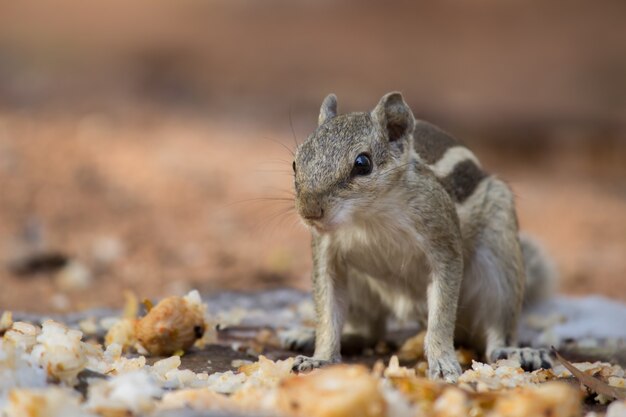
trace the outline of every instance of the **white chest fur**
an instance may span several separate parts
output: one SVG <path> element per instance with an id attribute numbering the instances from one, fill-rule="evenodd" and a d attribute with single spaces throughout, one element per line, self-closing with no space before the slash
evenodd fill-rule
<path id="1" fill-rule="evenodd" d="M 347 278 L 352 281 L 351 285 L 360 284 L 369 286 L 396 315 L 401 318 L 415 317 L 421 300 L 425 300 L 429 277 L 429 270 L 424 252 L 425 242 L 422 236 L 417 232 L 415 224 L 407 214 L 408 210 L 404 207 L 397 205 L 397 198 L 395 206 L 373 207 L 367 217 L 367 221 L 359 221 L 358 218 L 351 224 L 336 231 L 329 237 L 331 250 L 340 262 L 346 266 Z M 386 203 L 380 200 L 379 205 Z"/>

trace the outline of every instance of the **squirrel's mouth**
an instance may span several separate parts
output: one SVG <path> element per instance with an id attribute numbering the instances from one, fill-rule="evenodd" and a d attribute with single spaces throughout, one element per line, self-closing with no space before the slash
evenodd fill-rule
<path id="1" fill-rule="evenodd" d="M 323 221 L 313 221 L 308 223 L 310 227 L 320 234 L 330 233 L 337 230 L 340 226 L 339 224 L 331 223 Z"/>
<path id="2" fill-rule="evenodd" d="M 332 233 L 351 223 L 351 217 L 349 207 L 335 207 L 335 209 L 327 210 L 322 217 L 314 219 L 303 218 L 303 220 L 306 225 L 320 234 Z"/>
<path id="3" fill-rule="evenodd" d="M 322 212 L 320 216 L 311 217 L 313 216 L 307 216 L 300 214 L 300 217 L 305 226 L 316 231 L 318 233 L 322 234 L 331 232 L 335 230 L 339 227 L 339 224 L 332 220 L 334 216 L 328 215 L 331 213 L 326 213 Z"/>

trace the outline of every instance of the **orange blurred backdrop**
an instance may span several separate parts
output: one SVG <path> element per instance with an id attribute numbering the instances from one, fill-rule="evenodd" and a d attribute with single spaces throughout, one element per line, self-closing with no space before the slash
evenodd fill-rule
<path id="1" fill-rule="evenodd" d="M 327 92 L 338 94 L 340 111 L 369 110 L 387 90 L 402 90 L 417 117 L 436 123 L 473 147 L 487 169 L 508 181 L 516 192 L 522 228 L 541 240 L 553 256 L 561 272 L 560 291 L 570 294 L 599 293 L 626 301 L 626 109 L 626 4 L 622 1 L 465 1 L 421 2 L 407 1 L 149 0 L 93 2 L 74 0 L 0 1 L 0 283 L 0 309 L 60 311 L 103 305 L 121 305 L 123 289 L 131 289 L 143 297 L 156 297 L 197 288 L 206 291 L 254 289 L 285 285 L 308 289 L 309 253 L 308 235 L 291 210 L 290 150 L 314 128 L 319 104 Z"/>

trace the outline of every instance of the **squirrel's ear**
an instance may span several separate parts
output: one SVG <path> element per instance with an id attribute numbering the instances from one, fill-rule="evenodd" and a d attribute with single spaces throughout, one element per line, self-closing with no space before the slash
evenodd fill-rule
<path id="1" fill-rule="evenodd" d="M 392 92 L 383 96 L 372 112 L 372 116 L 381 126 L 387 134 L 390 141 L 394 141 L 412 133 L 415 126 L 415 120 L 411 110 L 404 100 L 401 93 L 397 92 Z"/>
<path id="2" fill-rule="evenodd" d="M 337 115 L 337 97 L 333 94 L 329 94 L 323 101 L 321 106 L 319 115 L 318 120 L 318 124 L 320 126 Z"/>

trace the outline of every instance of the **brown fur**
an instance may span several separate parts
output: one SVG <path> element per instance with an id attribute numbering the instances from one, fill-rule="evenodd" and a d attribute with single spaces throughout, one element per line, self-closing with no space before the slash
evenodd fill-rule
<path id="1" fill-rule="evenodd" d="M 432 164 L 441 159 L 446 150 L 455 146 L 462 145 L 460 141 L 456 139 L 444 131 L 433 125 L 423 121 L 419 121 L 416 125 L 413 135 L 414 139 L 414 149 L 427 164 Z"/>
<path id="2" fill-rule="evenodd" d="M 412 113 L 399 93 L 391 93 L 384 96 L 371 112 L 337 115 L 337 101 L 333 94 L 325 99 L 320 110 L 319 126 L 297 150 L 295 160 L 296 208 L 312 233 L 314 297 L 318 321 L 315 336 L 315 353 L 312 358 L 301 356 L 296 359 L 294 370 L 302 371 L 340 360 L 341 333 L 353 333 L 372 339 L 384 337 L 386 319 L 389 314 L 420 320 L 427 328 L 426 347 L 430 377 L 455 380 L 461 371 L 454 352 L 454 339 L 467 343 L 483 351 L 487 359 L 492 360 L 503 355 L 522 358 L 530 368 L 545 363 L 545 357 L 510 347 L 515 344 L 517 321 L 522 304 L 525 278 L 512 193 L 506 184 L 483 171 L 474 155 L 457 141 L 432 125 L 414 120 Z M 352 176 L 355 158 L 361 154 L 368 155 L 373 167 L 370 175 Z"/>

